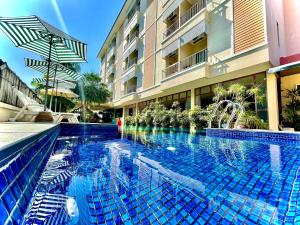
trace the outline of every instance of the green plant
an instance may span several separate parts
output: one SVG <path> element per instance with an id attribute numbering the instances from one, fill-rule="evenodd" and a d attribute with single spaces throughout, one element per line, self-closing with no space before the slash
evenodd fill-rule
<path id="1" fill-rule="evenodd" d="M 150 109 L 152 109 L 153 121 L 154 126 L 158 127 L 162 126 L 163 120 L 165 118 L 166 110 L 165 106 L 159 102 L 154 102 L 150 104 Z"/>
<path id="2" fill-rule="evenodd" d="M 267 128 L 267 124 L 255 114 L 253 112 L 247 111 L 242 116 L 240 121 L 240 125 L 245 128 L 252 129 L 265 129 Z"/>
<path id="3" fill-rule="evenodd" d="M 180 112 L 178 116 L 179 124 L 181 128 L 189 128 L 190 126 L 189 114 L 189 110 L 185 110 L 181 112 Z"/>
<path id="4" fill-rule="evenodd" d="M 125 119 L 125 125 L 129 126 L 130 124 L 131 126 L 132 118 L 131 116 L 130 116 L 126 116 Z"/>
<path id="5" fill-rule="evenodd" d="M 170 122 L 170 126 L 173 127 L 178 127 L 180 126 L 179 117 L 181 112 L 180 103 L 178 101 L 174 101 L 176 102 L 173 102 L 171 109 L 169 110 Z"/>
<path id="6" fill-rule="evenodd" d="M 195 127 L 197 129 L 203 129 L 207 127 L 207 120 L 208 122 L 207 115 L 207 111 L 203 109 L 200 106 L 196 106 L 190 110 L 189 113 L 189 117 L 191 125 Z"/>
<path id="7" fill-rule="evenodd" d="M 300 108 L 300 100 L 299 91 L 296 89 L 287 89 L 284 97 L 288 100 L 286 104 L 284 105 L 283 110 L 283 116 L 285 120 L 286 125 L 293 127 L 298 129 L 299 113 L 298 115 Z"/>

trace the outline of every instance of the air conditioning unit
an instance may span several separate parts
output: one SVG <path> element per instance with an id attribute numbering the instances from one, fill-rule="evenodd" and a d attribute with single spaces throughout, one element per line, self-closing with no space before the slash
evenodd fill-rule
<path id="1" fill-rule="evenodd" d="M 193 44 L 194 45 L 198 43 L 205 38 L 206 35 L 200 35 L 196 37 L 190 42 Z"/>
<path id="2" fill-rule="evenodd" d="M 175 11 L 171 13 L 167 18 L 167 20 L 171 21 L 175 19 L 177 16 L 177 12 Z"/>
<path id="3" fill-rule="evenodd" d="M 169 57 L 171 57 L 177 55 L 177 51 L 176 50 L 167 55 Z"/>

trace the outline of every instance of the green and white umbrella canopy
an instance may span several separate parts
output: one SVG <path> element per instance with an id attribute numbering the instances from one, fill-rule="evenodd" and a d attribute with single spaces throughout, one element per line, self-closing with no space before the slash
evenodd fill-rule
<path id="1" fill-rule="evenodd" d="M 82 75 L 66 67 L 59 63 L 54 62 L 50 62 L 49 75 L 49 79 L 54 78 L 55 80 L 59 79 L 62 80 L 71 81 L 75 81 L 75 82 L 80 80 L 84 78 L 83 77 Z M 42 61 L 26 58 L 25 59 L 25 64 L 26 66 L 42 73 L 43 74 L 47 74 L 49 62 L 47 61 Z"/>
<path id="2" fill-rule="evenodd" d="M 38 54 L 48 59 L 49 59 L 49 52 L 51 52 L 50 60 L 62 63 L 71 62 L 86 62 L 87 59 L 86 54 L 87 49 L 87 45 L 74 38 L 52 26 L 36 16 L 29 16 L 27 17 L 16 17 L 12 18 L 8 17 L 0 17 L 0 28 L 13 42 L 16 46 L 33 52 Z"/>
<path id="3" fill-rule="evenodd" d="M 55 87 L 69 89 L 75 89 L 76 85 L 76 83 L 74 82 L 64 80 L 60 79 L 55 79 L 55 81 L 54 82 L 54 78 L 49 78 L 48 87 Z M 46 82 L 46 78 L 35 78 L 34 77 L 33 82 L 46 86 L 47 80 Z"/>

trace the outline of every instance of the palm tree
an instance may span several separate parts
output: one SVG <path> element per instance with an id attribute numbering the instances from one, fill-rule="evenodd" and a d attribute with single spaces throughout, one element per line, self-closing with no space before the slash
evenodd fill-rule
<path id="1" fill-rule="evenodd" d="M 92 108 L 94 104 L 99 104 L 107 102 L 108 97 L 112 96 L 111 95 L 110 91 L 107 89 L 107 85 L 102 82 L 101 79 L 98 74 L 97 74 L 93 72 L 89 72 L 84 74 L 85 80 L 80 82 L 81 83 L 77 83 L 75 91 L 80 97 L 83 110 L 84 114 L 87 108 L 88 109 Z"/>

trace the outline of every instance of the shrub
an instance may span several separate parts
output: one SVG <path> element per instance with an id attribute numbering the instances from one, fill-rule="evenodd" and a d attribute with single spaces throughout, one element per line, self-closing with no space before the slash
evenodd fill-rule
<path id="1" fill-rule="evenodd" d="M 158 102 L 154 102 L 150 104 L 150 109 L 152 109 L 153 121 L 154 126 L 158 126 L 156 127 L 162 126 L 164 115 L 166 114 L 166 110 L 165 106 Z"/>
<path id="2" fill-rule="evenodd" d="M 166 110 L 165 110 L 161 112 L 161 126 L 164 127 L 170 127 L 170 111 Z"/>
<path id="3" fill-rule="evenodd" d="M 189 128 L 190 126 L 189 114 L 189 110 L 185 110 L 181 112 L 180 112 L 178 116 L 178 121 L 181 128 Z"/>
<path id="4" fill-rule="evenodd" d="M 133 121 L 134 119 L 134 123 L 137 127 L 138 126 L 140 125 L 140 120 L 141 114 L 140 113 L 136 113 L 138 114 L 134 116 Z"/>
<path id="5" fill-rule="evenodd" d="M 267 129 L 267 124 L 261 119 L 252 112 L 248 111 L 242 115 L 240 122 L 240 124 L 243 128 L 254 129 Z"/>
<path id="6" fill-rule="evenodd" d="M 125 125 L 129 126 L 132 125 L 132 116 L 126 116 L 125 119 Z"/>
<path id="7" fill-rule="evenodd" d="M 180 103 L 178 101 L 174 101 L 176 102 L 173 102 L 172 107 L 169 111 L 170 121 L 170 126 L 173 127 L 179 127 L 180 125 L 179 120 L 179 116 L 181 112 Z"/>
<path id="8" fill-rule="evenodd" d="M 204 110 L 199 106 L 195 106 L 194 108 L 190 110 L 189 115 L 190 122 L 192 126 L 193 126 L 197 129 L 202 129 L 207 128 L 207 124 L 208 119 L 207 112 Z"/>

